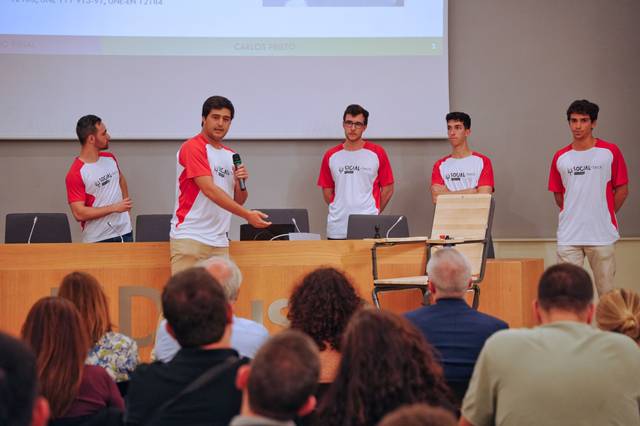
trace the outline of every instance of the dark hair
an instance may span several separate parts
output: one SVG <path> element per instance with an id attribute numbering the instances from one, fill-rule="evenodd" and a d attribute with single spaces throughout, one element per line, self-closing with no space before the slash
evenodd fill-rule
<path id="1" fill-rule="evenodd" d="M 597 120 L 599 111 L 599 106 L 585 99 L 573 101 L 567 110 L 567 120 L 571 120 L 570 119 L 571 114 L 582 114 L 589 115 L 591 121 L 593 122 Z"/>
<path id="2" fill-rule="evenodd" d="M 63 417 L 77 395 L 82 377 L 83 366 L 90 346 L 86 330 L 81 324 L 80 314 L 71 301 L 58 297 L 45 297 L 36 302 L 29 312 L 22 328 L 22 337 L 35 353 L 37 370 L 42 394 L 49 402 L 53 418 Z"/>
<path id="3" fill-rule="evenodd" d="M 446 115 L 446 122 L 453 121 L 457 121 L 462 122 L 465 129 L 470 129 L 471 127 L 471 120 L 470 116 L 466 113 L 462 112 L 451 112 Z"/>
<path id="4" fill-rule="evenodd" d="M 258 351 L 252 363 L 248 384 L 249 403 L 252 411 L 262 416 L 283 421 L 295 418 L 298 412 L 304 405 L 310 396 L 314 395 L 317 387 L 320 367 L 317 348 L 313 341 L 302 332 L 294 330 L 286 330 L 270 338 Z"/>
<path id="5" fill-rule="evenodd" d="M 348 106 L 343 114 L 343 121 L 345 120 L 347 115 L 358 116 L 356 115 L 362 114 L 364 117 L 364 125 L 367 125 L 368 123 L 369 112 L 361 106 L 357 104 L 352 104 Z"/>
<path id="6" fill-rule="evenodd" d="M 84 145 L 88 136 L 91 135 L 95 135 L 97 132 L 97 125 L 102 122 L 101 118 L 95 115 L 85 115 L 78 120 L 76 127 L 76 133 L 81 145 Z"/>
<path id="7" fill-rule="evenodd" d="M 318 424 L 349 426 L 375 425 L 384 415 L 405 404 L 423 402 L 438 406 L 442 405 L 453 407 L 451 394 L 444 380 L 442 368 L 435 359 L 432 349 L 423 336 L 408 320 L 394 313 L 370 309 L 362 309 L 353 316 L 347 328 L 343 339 L 341 360 L 336 377 L 329 389 L 318 410 Z"/>
<path id="8" fill-rule="evenodd" d="M 439 407 L 434 407 L 427 404 L 414 404 L 402 406 L 384 417 L 378 426 L 455 426 L 458 424 L 455 417 L 451 412 Z"/>
<path id="9" fill-rule="evenodd" d="M 202 113 L 202 118 L 206 118 L 209 114 L 211 110 L 215 109 L 219 110 L 225 108 L 229 110 L 231 114 L 231 119 L 233 120 L 235 114 L 235 110 L 233 105 L 231 101 L 227 98 L 222 96 L 211 96 L 203 102 Z"/>
<path id="10" fill-rule="evenodd" d="M 91 344 L 95 345 L 104 334 L 112 330 L 112 324 L 110 318 L 107 297 L 97 279 L 88 273 L 75 271 L 65 276 L 62 281 L 57 295 L 71 301 L 77 308 L 87 328 Z"/>
<path id="11" fill-rule="evenodd" d="M 549 267 L 541 276 L 538 289 L 538 300 L 540 307 L 547 311 L 553 309 L 557 309 L 579 313 L 585 310 L 592 301 L 594 296 L 591 278 L 587 272 L 581 267 L 567 263 L 561 263 Z"/>
<path id="12" fill-rule="evenodd" d="M 222 338 L 226 327 L 230 320 L 230 309 L 222 286 L 204 268 L 196 267 L 179 272 L 170 278 L 165 287 L 162 294 L 162 306 L 164 315 L 174 332 L 177 340 L 182 347 L 197 347 L 216 342 Z"/>
<path id="13" fill-rule="evenodd" d="M 38 386 L 37 381 L 35 356 L 24 343 L 0 331 L 0 424 L 8 426 L 28 426 L 31 422 L 33 408 L 37 396 Z"/>
<path id="14" fill-rule="evenodd" d="M 328 346 L 339 351 L 341 338 L 349 320 L 355 311 L 362 307 L 362 301 L 351 283 L 344 274 L 332 267 L 317 269 L 306 275 L 298 285 L 293 289 L 289 302 L 289 309 L 287 317 L 290 321 L 291 328 L 301 330 L 311 337 L 322 351 Z"/>

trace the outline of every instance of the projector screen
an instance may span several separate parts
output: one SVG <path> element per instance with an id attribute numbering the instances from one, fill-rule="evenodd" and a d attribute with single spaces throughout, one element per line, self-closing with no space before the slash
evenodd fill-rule
<path id="1" fill-rule="evenodd" d="M 0 94 L 0 139 L 74 139 L 76 120 L 85 113 L 101 116 L 115 139 L 183 139 L 199 132 L 202 101 L 212 94 L 227 96 L 235 104 L 236 116 L 228 137 L 236 139 L 321 139 L 342 137 L 341 116 L 347 104 L 359 103 L 371 112 L 367 138 L 440 138 L 446 135 L 444 116 L 449 108 L 447 29 L 447 0 L 0 0 Z"/>

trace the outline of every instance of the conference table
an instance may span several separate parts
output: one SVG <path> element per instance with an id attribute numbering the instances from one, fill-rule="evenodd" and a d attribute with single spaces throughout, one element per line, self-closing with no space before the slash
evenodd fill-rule
<path id="1" fill-rule="evenodd" d="M 111 317 L 116 330 L 137 339 L 142 360 L 148 360 L 153 343 L 158 318 L 161 312 L 160 301 L 162 288 L 170 276 L 168 242 L 153 243 L 69 244 L 0 244 L 0 330 L 17 335 L 31 306 L 41 297 L 55 294 L 62 278 L 71 271 L 80 270 L 93 274 L 101 282 L 109 299 Z M 261 322 L 273 333 L 287 326 L 286 314 L 288 297 L 292 289 L 305 274 L 320 266 L 333 266 L 345 271 L 362 297 L 370 304 L 373 285 L 371 257 L 372 240 L 320 241 L 231 241 L 230 254 L 242 271 L 244 278 L 235 310 L 236 315 Z M 535 296 L 538 280 L 543 271 L 543 259 L 488 259 L 481 291 L 479 310 L 502 318 L 513 327 L 528 327 L 535 324 L 530 305 Z M 409 244 L 390 247 L 378 259 L 379 278 L 424 274 L 426 256 L 423 244 Z M 419 290 L 386 292 L 380 295 L 381 307 L 399 313 L 420 307 L 422 300 Z"/>

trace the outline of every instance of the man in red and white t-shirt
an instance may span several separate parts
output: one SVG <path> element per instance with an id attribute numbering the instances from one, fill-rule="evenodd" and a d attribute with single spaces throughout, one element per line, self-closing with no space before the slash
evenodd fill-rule
<path id="1" fill-rule="evenodd" d="M 241 188 L 241 180 L 248 180 L 248 172 L 243 165 L 235 167 L 232 159 L 234 152 L 221 143 L 229 129 L 235 112 L 233 104 L 226 98 L 219 96 L 212 96 L 204 102 L 202 110 L 202 129 L 199 134 L 183 143 L 177 154 L 177 174 L 175 211 L 171 222 L 170 241 L 171 263 L 172 274 L 195 265 L 199 260 L 203 260 L 215 255 L 228 256 L 228 233 L 232 214 L 242 217 L 255 227 L 262 228 L 269 226 L 270 222 L 264 220 L 268 215 L 256 210 L 248 210 L 242 206 L 248 198 L 248 191 Z"/>
<path id="2" fill-rule="evenodd" d="M 120 171 L 116 158 L 111 153 L 103 152 L 108 149 L 110 137 L 104 124 L 100 118 L 94 115 L 88 115 L 79 119 L 76 128 L 76 132 L 81 145 L 80 155 L 73 162 L 66 176 L 66 185 L 68 200 L 74 218 L 81 223 L 83 242 L 133 242 L 131 222 L 129 214 L 132 204 L 124 175 Z"/>
<path id="3" fill-rule="evenodd" d="M 327 238 L 332 239 L 346 239 L 348 217 L 352 214 L 367 214 L 376 215 L 382 212 L 391 198 L 394 187 L 393 173 L 386 153 L 383 148 L 361 138 L 367 126 L 369 113 L 359 105 L 349 105 L 343 115 L 343 124 L 345 135 L 345 141 L 327 151 L 323 158 L 317 185 L 322 188 L 323 197 L 329 208 L 327 223 Z"/>
<path id="4" fill-rule="evenodd" d="M 434 165 L 432 171 L 431 192 L 434 205 L 438 195 L 449 193 L 469 194 L 474 193 L 492 193 L 494 189 L 494 179 L 492 165 L 489 158 L 479 153 L 470 150 L 468 143 L 468 137 L 471 132 L 471 120 L 469 115 L 463 112 L 450 112 L 446 116 L 448 139 L 452 149 L 451 154 L 438 160 Z"/>
<path id="5" fill-rule="evenodd" d="M 586 100 L 576 100 L 567 109 L 567 117 L 573 137 L 572 143 L 558 151 L 554 156 L 551 166 L 548 189 L 554 193 L 556 203 L 560 209 L 557 237 L 557 252 L 558 262 L 567 262 L 582 266 L 586 255 L 593 272 L 599 296 L 612 289 L 615 270 L 614 243 L 619 239 L 618 226 L 615 213 L 620 209 L 628 194 L 628 178 L 626 165 L 620 149 L 616 145 L 593 137 L 599 110 L 597 105 Z"/>

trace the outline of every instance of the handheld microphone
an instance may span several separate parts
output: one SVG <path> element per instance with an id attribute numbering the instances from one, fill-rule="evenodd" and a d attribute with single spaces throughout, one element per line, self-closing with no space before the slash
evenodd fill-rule
<path id="1" fill-rule="evenodd" d="M 392 230 L 404 219 L 404 216 L 401 215 L 393 225 L 388 229 L 386 233 L 385 238 L 389 238 L 389 235 Z"/>
<path id="2" fill-rule="evenodd" d="M 240 156 L 238 153 L 234 153 L 232 157 L 233 164 L 237 169 L 241 164 L 242 166 L 242 161 Z M 246 190 L 246 186 L 245 179 L 239 179 L 240 190 L 244 191 Z"/>
<path id="3" fill-rule="evenodd" d="M 32 227 L 31 227 L 27 242 L 27 244 L 29 244 L 31 243 L 31 239 L 38 219 L 38 215 L 34 216 Z"/>
<path id="4" fill-rule="evenodd" d="M 299 228 L 295 219 L 295 218 L 292 217 L 291 220 L 295 227 L 295 228 L 299 234 L 301 232 L 300 228 Z"/>
<path id="5" fill-rule="evenodd" d="M 111 224 L 108 220 L 107 223 L 107 224 L 114 233 L 118 234 L 119 237 L 121 241 L 121 243 L 125 243 L 124 242 L 122 235 L 119 235 L 119 234 Z"/>

